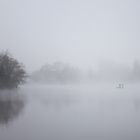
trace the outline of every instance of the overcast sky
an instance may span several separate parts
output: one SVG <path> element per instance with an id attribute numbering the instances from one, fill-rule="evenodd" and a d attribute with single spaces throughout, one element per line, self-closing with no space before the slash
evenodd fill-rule
<path id="1" fill-rule="evenodd" d="M 81 67 L 92 67 L 97 66 L 98 62 L 105 59 L 130 64 L 136 59 L 140 59 L 140 4 L 139 0 L 0 0 L 0 50 L 8 50 L 18 59 L 25 64 L 26 68 L 30 71 L 38 69 L 42 65 L 48 62 L 50 63 L 56 61 L 68 62 Z"/>

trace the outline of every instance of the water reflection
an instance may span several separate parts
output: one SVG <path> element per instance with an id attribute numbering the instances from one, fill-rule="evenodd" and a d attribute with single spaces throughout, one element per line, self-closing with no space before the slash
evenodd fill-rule
<path id="1" fill-rule="evenodd" d="M 12 91 L 6 90 L 4 91 L 0 91 L 0 124 L 7 124 L 15 119 L 22 111 L 24 107 L 24 100 L 23 95 L 19 94 L 17 90 Z"/>
<path id="2" fill-rule="evenodd" d="M 111 91 L 110 90 L 98 92 L 98 90 L 92 89 L 90 90 L 86 89 L 81 91 L 81 89 L 73 89 L 52 87 L 42 88 L 30 87 L 32 88 L 21 88 L 19 91 L 20 94 L 14 91 L 7 91 L 0 93 L 0 124 L 8 124 L 14 120 L 16 120 L 12 126 L 0 129 L 0 139 L 5 140 L 45 140 L 97 140 L 140 140 L 140 135 L 139 131 L 140 129 L 140 97 L 139 93 L 125 90 L 121 91 L 121 92 L 117 90 Z M 26 102 L 25 97 L 28 101 L 25 109 L 24 107 Z M 23 107 L 25 111 L 23 114 Z M 25 95 L 24 99 L 22 95 Z M 22 117 L 16 117 L 20 115 Z"/>

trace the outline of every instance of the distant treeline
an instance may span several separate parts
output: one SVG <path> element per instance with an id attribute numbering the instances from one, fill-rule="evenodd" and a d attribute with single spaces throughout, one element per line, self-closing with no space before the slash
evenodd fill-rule
<path id="1" fill-rule="evenodd" d="M 135 82 L 139 82 L 140 80 L 140 63 L 139 61 L 135 61 L 131 67 L 126 66 L 114 63 L 102 63 L 99 68 L 98 70 L 91 69 L 85 72 L 84 72 L 78 68 L 66 63 L 56 62 L 51 64 L 47 64 L 42 67 L 41 68 L 41 69 L 31 74 L 31 80 L 35 82 L 54 83 L 70 83 L 87 82 L 91 82 L 110 81 L 122 81 Z"/>
<path id="2" fill-rule="evenodd" d="M 31 79 L 34 81 L 40 82 L 53 83 L 61 83 L 78 82 L 80 80 L 81 76 L 80 70 L 77 68 L 71 66 L 71 65 L 58 62 L 56 62 L 52 64 L 47 64 L 41 68 L 41 69 L 37 71 L 32 74 Z"/>

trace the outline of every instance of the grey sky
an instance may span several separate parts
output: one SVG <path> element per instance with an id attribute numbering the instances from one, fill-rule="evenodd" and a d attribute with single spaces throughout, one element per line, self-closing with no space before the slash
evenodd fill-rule
<path id="1" fill-rule="evenodd" d="M 140 43 L 139 39 L 140 35 L 140 8 L 140 2 L 137 0 L 48 0 L 1 0 L 0 3 L 0 50 L 4 50 L 8 49 L 14 56 L 24 63 L 28 70 L 32 71 L 38 68 L 42 65 L 48 62 L 58 61 L 69 62 L 75 65 L 82 67 L 92 67 L 96 66 L 99 61 L 103 59 L 109 59 L 122 62 L 128 64 L 133 62 L 136 58 L 140 59 Z"/>

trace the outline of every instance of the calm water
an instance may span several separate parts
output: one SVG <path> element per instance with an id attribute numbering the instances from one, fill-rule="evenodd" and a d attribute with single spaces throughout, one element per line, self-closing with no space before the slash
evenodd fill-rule
<path id="1" fill-rule="evenodd" d="M 29 86 L 23 87 L 17 91 L 0 91 L 0 140 L 140 140 L 140 87 L 137 85 L 126 86 L 124 89 L 117 89 L 115 85 L 110 85 L 102 86 L 104 85 L 96 86 Z"/>

